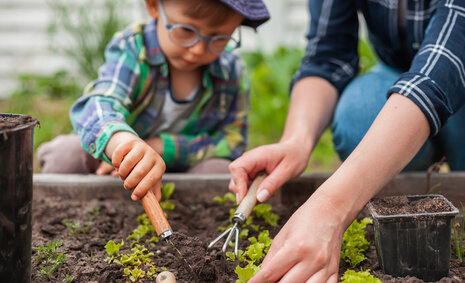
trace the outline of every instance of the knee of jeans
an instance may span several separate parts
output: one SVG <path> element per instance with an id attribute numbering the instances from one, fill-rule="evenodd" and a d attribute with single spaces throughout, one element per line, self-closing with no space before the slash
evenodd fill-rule
<path id="1" fill-rule="evenodd" d="M 358 144 L 362 138 L 359 134 L 350 127 L 338 127 L 333 122 L 333 141 L 335 150 L 338 154 L 340 159 L 343 161 L 349 156 Z"/>

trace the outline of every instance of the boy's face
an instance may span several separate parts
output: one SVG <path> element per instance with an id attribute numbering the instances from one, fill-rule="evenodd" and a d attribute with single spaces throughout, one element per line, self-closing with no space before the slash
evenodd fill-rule
<path id="1" fill-rule="evenodd" d="M 148 10 L 152 17 L 157 18 L 157 34 L 161 48 L 171 67 L 184 71 L 193 71 L 200 67 L 208 64 L 214 61 L 219 56 L 209 52 L 207 47 L 208 43 L 204 40 L 201 40 L 194 45 L 189 47 L 180 46 L 172 41 L 170 38 L 168 29 L 165 26 L 161 18 L 159 8 L 157 1 L 151 0 L 146 0 Z M 184 9 L 186 9 L 183 0 L 178 0 L 174 1 L 164 1 L 163 4 L 168 23 L 172 25 L 177 24 L 182 24 L 189 25 L 196 28 L 202 36 L 231 35 L 243 20 L 243 16 L 237 13 L 232 14 L 228 17 L 219 25 L 210 25 L 211 17 L 221 17 L 221 15 L 212 15 L 208 17 L 200 19 L 187 16 Z"/>

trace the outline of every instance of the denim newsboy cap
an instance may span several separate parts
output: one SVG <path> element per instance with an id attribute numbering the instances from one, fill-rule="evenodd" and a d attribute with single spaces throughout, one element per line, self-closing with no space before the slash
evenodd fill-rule
<path id="1" fill-rule="evenodd" d="M 269 13 L 263 1 L 259 0 L 219 0 L 229 6 L 234 10 L 245 17 L 244 22 L 243 20 L 242 25 L 249 26 L 255 29 L 256 28 L 268 20 L 270 17 Z"/>

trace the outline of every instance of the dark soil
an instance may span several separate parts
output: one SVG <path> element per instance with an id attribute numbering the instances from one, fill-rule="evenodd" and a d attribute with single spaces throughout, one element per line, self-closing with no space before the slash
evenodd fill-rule
<path id="1" fill-rule="evenodd" d="M 37 120 L 27 115 L 20 115 L 4 114 L 0 114 L 0 132 L 11 130 L 25 126 L 31 126 L 37 124 Z"/>
<path id="2" fill-rule="evenodd" d="M 391 196 L 393 197 L 377 198 L 373 199 L 371 202 L 376 212 L 380 215 L 401 215 L 408 214 L 427 213 L 446 212 L 451 211 L 451 209 L 447 202 L 443 198 L 433 197 L 427 197 L 413 200 L 409 200 L 406 196 Z"/>
<path id="3" fill-rule="evenodd" d="M 138 225 L 137 217 L 145 212 L 139 202 L 108 199 L 104 200 L 79 201 L 54 197 L 43 198 L 35 195 L 33 202 L 33 226 L 32 247 L 46 244 L 60 238 L 63 244 L 59 250 L 66 255 L 67 261 L 49 280 L 53 282 L 64 282 L 65 276 L 70 275 L 74 277 L 74 282 L 130 282 L 129 277 L 124 277 L 121 265 L 115 263 L 109 264 L 103 261 L 108 256 L 104 247 L 109 239 L 119 243 L 124 238 L 125 244 L 119 252 L 125 254 L 130 252 L 130 240 L 126 239 Z M 218 247 L 207 251 L 206 247 L 210 241 L 219 235 L 218 226 L 227 226 L 231 204 L 221 205 L 213 201 L 206 203 L 200 203 L 182 198 L 182 194 L 177 194 L 172 202 L 176 204 L 176 208 L 168 213 L 168 219 L 175 233 L 170 238 L 197 274 L 198 282 L 235 282 L 234 263 L 226 261 L 226 272 L 221 267 L 221 259 Z M 144 244 L 155 255 L 151 257 L 158 268 L 165 267 L 176 275 L 177 282 L 194 282 L 194 278 L 177 256 L 176 252 L 163 240 L 153 246 Z M 367 259 L 363 265 L 363 269 L 370 269 L 371 273 L 385 282 L 424 282 L 414 277 L 396 278 L 383 274 L 378 264 L 374 244 L 367 251 Z M 453 247 L 450 276 L 437 282 L 465 282 L 465 263 L 458 262 Z M 87 233 L 77 233 L 75 237 L 70 234 L 70 228 L 66 228 L 61 221 L 66 218 L 73 222 L 78 220 L 82 223 L 93 222 Z M 289 218 L 291 211 L 281 205 L 275 205 L 272 210 L 281 216 L 280 227 Z M 47 281 L 37 275 L 38 267 L 34 259 L 36 251 L 33 251 L 32 274 L 32 282 L 40 282 Z M 253 223 L 262 225 L 269 229 L 272 238 L 280 229 L 270 227 L 255 218 Z M 367 237 L 373 244 L 373 229 L 369 225 Z M 88 212 L 98 207 L 99 213 L 96 217 Z M 340 267 L 340 277 L 347 267 L 342 261 Z M 243 239 L 240 243 L 242 250 L 249 242 Z M 154 282 L 145 278 L 141 282 Z M 360 216 L 367 216 L 365 210 Z M 141 245 L 146 242 L 141 240 Z"/>

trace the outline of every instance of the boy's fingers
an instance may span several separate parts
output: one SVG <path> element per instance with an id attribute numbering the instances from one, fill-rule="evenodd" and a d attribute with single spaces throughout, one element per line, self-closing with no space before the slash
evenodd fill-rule
<path id="1" fill-rule="evenodd" d="M 156 180 L 150 180 L 146 177 L 151 177 L 150 172 L 155 164 L 156 161 L 145 155 L 140 161 L 138 161 L 129 173 L 124 180 L 124 185 L 126 189 L 135 189 L 138 185 L 142 183 L 144 179 L 147 179 L 146 182 L 150 182 L 155 183 Z M 126 164 L 124 160 L 122 165 Z"/>
<path id="2" fill-rule="evenodd" d="M 121 177 L 121 178 L 126 179 L 130 175 L 137 165 L 141 162 L 145 155 L 144 154 L 143 148 L 138 147 L 134 147 L 131 151 L 126 154 L 123 159 L 120 166 L 118 168 L 118 172 Z"/>
<path id="3" fill-rule="evenodd" d="M 96 174 L 99 175 L 104 175 L 109 173 L 113 171 L 114 169 L 114 167 L 107 163 L 108 162 L 102 161 L 99 165 L 96 171 Z"/>
<path id="4" fill-rule="evenodd" d="M 160 166 L 152 166 L 150 170 L 140 181 L 135 188 L 133 193 L 131 197 L 134 200 L 141 199 L 146 194 L 149 189 L 152 189 L 156 196 L 159 201 L 161 198 L 161 179 L 163 172 L 160 173 Z"/>

